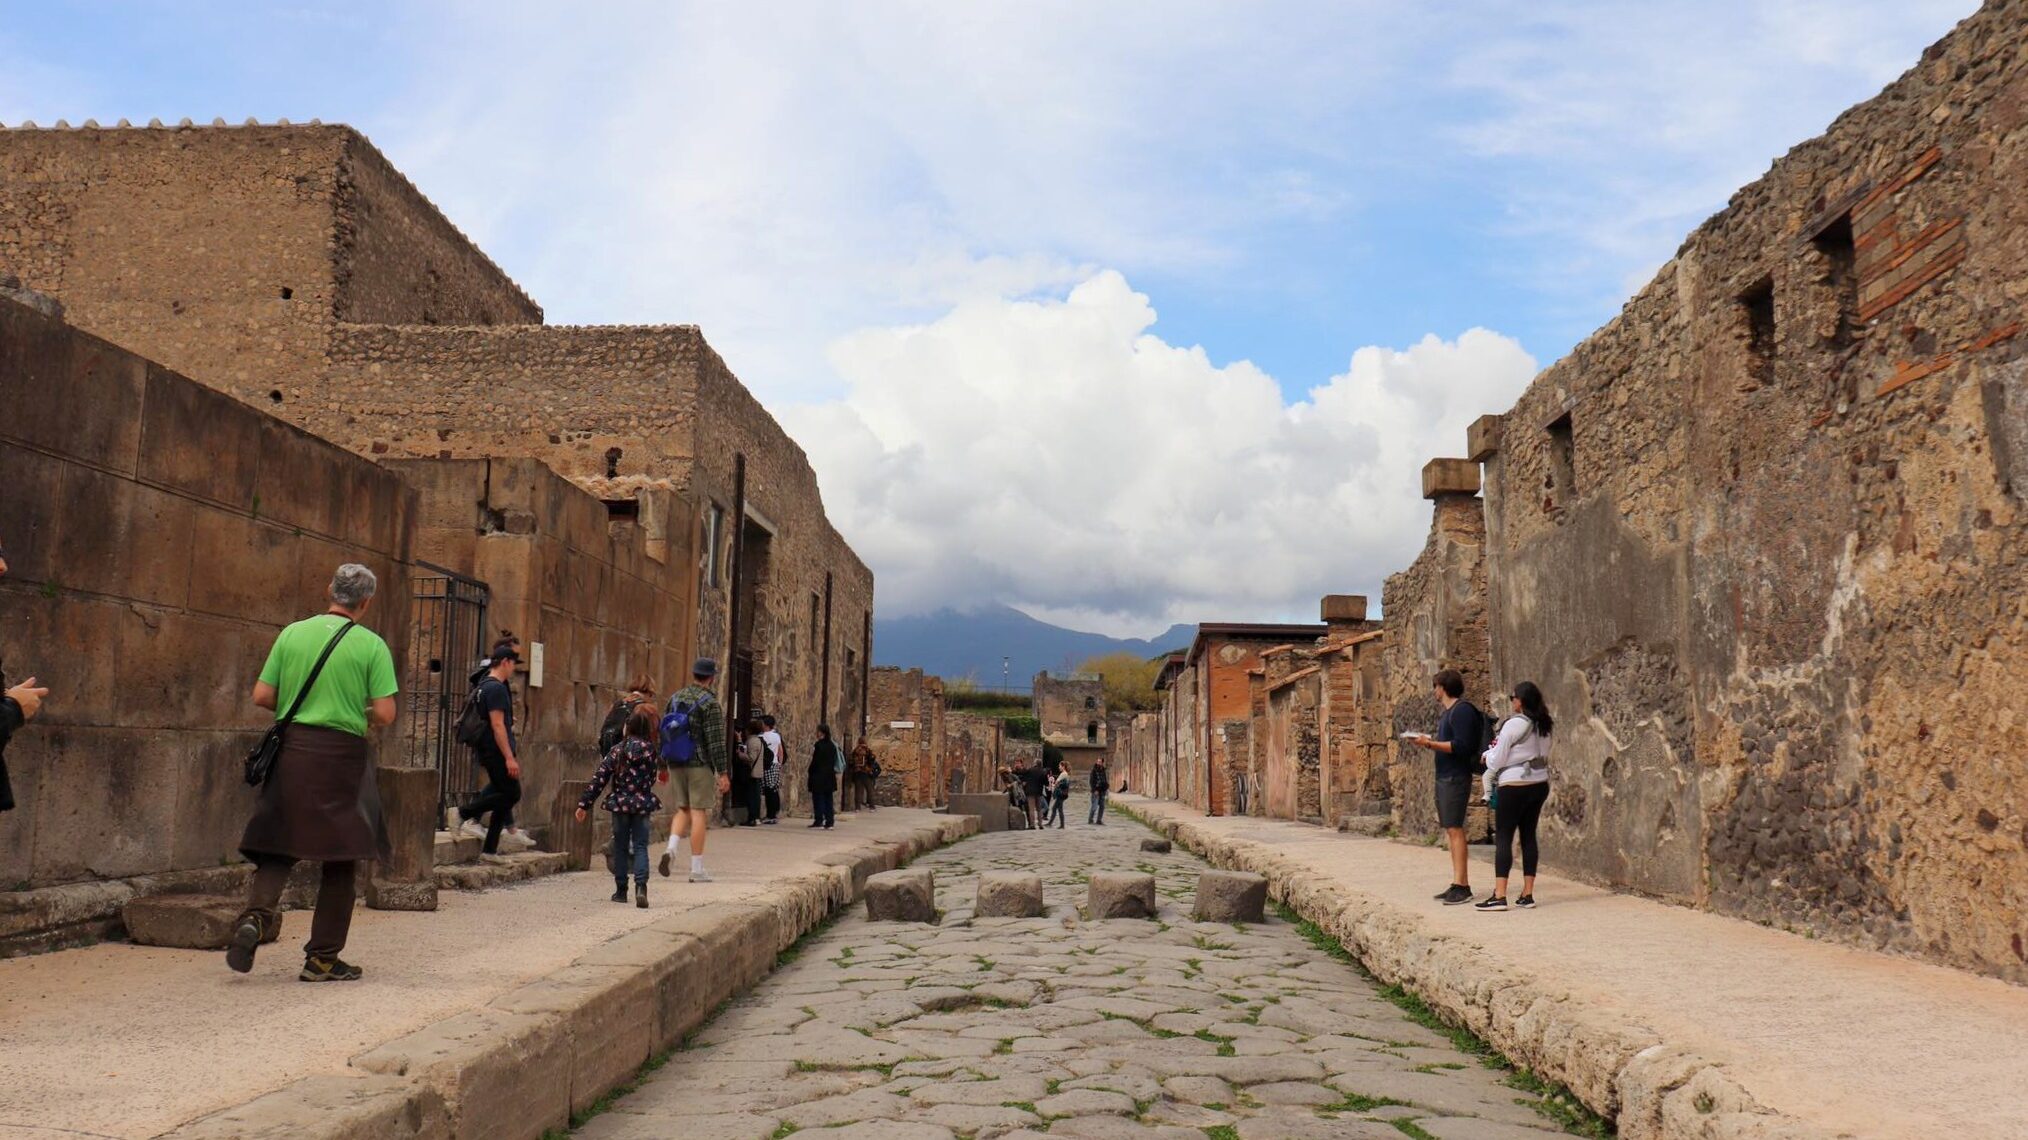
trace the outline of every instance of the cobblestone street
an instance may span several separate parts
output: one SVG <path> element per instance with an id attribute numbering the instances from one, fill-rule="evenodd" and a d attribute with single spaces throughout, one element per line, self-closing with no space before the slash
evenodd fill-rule
<path id="1" fill-rule="evenodd" d="M 1293 924 L 1273 917 L 1258 925 L 1192 922 L 1189 913 L 1201 860 L 1186 853 L 1145 853 L 1138 842 L 1153 834 L 1128 818 L 1103 826 L 983 835 L 917 861 L 935 872 L 940 926 L 867 922 L 861 909 L 805 941 L 787 964 L 721 1014 L 639 1086 L 574 1133 L 585 1140 L 764 1138 L 804 1131 L 877 1140 L 1025 1137 L 1295 1138 L 1525 1140 L 1561 1133 L 1506 1076 L 1407 1016 L 1354 968 L 1310 944 Z M 1087 873 L 1138 869 L 1158 876 L 1159 919 L 1086 922 L 1080 915 Z M 1034 871 L 1044 877 L 1047 914 L 1035 919 L 972 918 L 977 876 L 993 870 Z"/>

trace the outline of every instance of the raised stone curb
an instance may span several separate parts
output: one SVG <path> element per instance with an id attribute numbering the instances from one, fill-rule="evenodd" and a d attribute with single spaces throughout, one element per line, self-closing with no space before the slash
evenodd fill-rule
<path id="1" fill-rule="evenodd" d="M 1090 876 L 1088 884 L 1087 917 L 1093 920 L 1120 918 L 1145 919 L 1154 917 L 1156 912 L 1156 888 L 1154 876 L 1143 872 L 1100 872 Z"/>
<path id="2" fill-rule="evenodd" d="M 1548 981 L 1519 972 L 1482 949 L 1432 931 L 1420 915 L 1311 871 L 1263 842 L 1221 835 L 1196 823 L 1187 809 L 1173 803 L 1136 801 L 1130 813 L 1218 867 L 1256 872 L 1267 879 L 1271 895 L 1335 938 L 1380 980 L 1405 987 L 1445 1018 L 1484 1039 L 1516 1063 L 1568 1087 L 1589 1109 L 1613 1121 L 1622 1140 L 1830 1140 L 1835 1134 L 1763 1105 L 1711 1058 L 1668 1042 L 1658 1031 L 1616 1012 L 1577 1003 Z"/>
<path id="3" fill-rule="evenodd" d="M 201 895 L 183 894 L 153 896 L 131 900 L 123 906 L 122 917 L 131 941 L 141 945 L 207 950 L 223 950 L 229 942 L 235 922 L 246 906 L 245 896 Z M 272 943 L 278 939 L 281 927 L 277 921 L 264 930 L 262 943 Z"/>
<path id="4" fill-rule="evenodd" d="M 567 871 L 570 855 L 558 852 L 528 851 L 519 853 L 481 856 L 477 862 L 437 866 L 434 871 L 436 887 L 446 890 L 480 890 Z"/>
<path id="5" fill-rule="evenodd" d="M 949 815 L 898 838 L 871 841 L 844 857 L 830 856 L 821 870 L 776 881 L 758 896 L 686 909 L 592 949 L 566 968 L 500 995 L 485 1007 L 468 1010 L 353 1057 L 354 1077 L 313 1077 L 178 1128 L 164 1140 L 345 1140 L 366 1136 L 410 1140 L 535 1140 L 632 1076 L 644 1061 L 676 1045 L 726 1001 L 754 985 L 774 968 L 777 955 L 826 918 L 855 902 L 868 878 L 977 831 L 976 817 Z"/>
<path id="6" fill-rule="evenodd" d="M 1193 916 L 1195 922 L 1262 922 L 1269 884 L 1264 876 L 1246 871 L 1212 870 L 1200 873 L 1195 890 Z"/>
<path id="7" fill-rule="evenodd" d="M 1173 850 L 1171 840 L 1164 838 L 1145 838 L 1140 841 L 1140 851 L 1155 853 L 1169 853 Z"/>
<path id="8" fill-rule="evenodd" d="M 885 871 L 872 876 L 867 883 L 864 895 L 868 920 L 926 923 L 936 921 L 933 874 L 927 869 Z"/>
<path id="9" fill-rule="evenodd" d="M 1044 910 L 1044 891 L 1041 875 L 1021 872 L 989 871 L 980 875 L 977 886 L 974 917 L 1005 917 L 1026 918 L 1042 916 Z"/>

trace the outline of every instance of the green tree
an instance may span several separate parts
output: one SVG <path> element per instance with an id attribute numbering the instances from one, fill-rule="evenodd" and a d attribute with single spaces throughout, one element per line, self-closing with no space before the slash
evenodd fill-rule
<path id="1" fill-rule="evenodd" d="M 1153 688 L 1160 671 L 1162 658 L 1147 659 L 1122 651 L 1089 659 L 1079 666 L 1079 672 L 1099 674 L 1103 679 L 1103 686 L 1108 709 L 1116 711 L 1152 710 L 1160 707 L 1160 698 Z"/>

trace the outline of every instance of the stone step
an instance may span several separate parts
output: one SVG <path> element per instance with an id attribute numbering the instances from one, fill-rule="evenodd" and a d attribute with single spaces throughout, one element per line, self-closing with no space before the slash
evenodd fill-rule
<path id="1" fill-rule="evenodd" d="M 436 883 L 440 889 L 476 891 L 568 871 L 569 857 L 566 853 L 530 851 L 511 855 L 481 856 L 474 862 L 438 866 L 435 870 Z"/>
<path id="2" fill-rule="evenodd" d="M 122 908 L 122 916 L 130 941 L 141 945 L 210 950 L 226 948 L 237 919 L 247 905 L 243 895 L 167 894 L 129 900 Z M 264 932 L 263 942 L 275 942 L 280 930 L 278 922 Z"/>
<path id="3" fill-rule="evenodd" d="M 482 840 L 456 832 L 441 830 L 435 833 L 434 846 L 434 864 L 439 867 L 454 864 L 470 863 L 478 858 L 483 844 Z"/>

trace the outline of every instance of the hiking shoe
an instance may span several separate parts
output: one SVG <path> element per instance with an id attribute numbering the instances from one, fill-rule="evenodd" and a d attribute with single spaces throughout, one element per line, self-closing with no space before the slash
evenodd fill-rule
<path id="1" fill-rule="evenodd" d="M 298 979 L 305 982 L 348 981 L 359 980 L 364 972 L 358 967 L 344 962 L 336 957 L 328 958 L 308 956 Z"/>
<path id="2" fill-rule="evenodd" d="M 1536 905 L 1536 901 L 1531 894 L 1524 894 L 1515 899 L 1515 905 L 1520 908 L 1525 909 L 1533 909 Z"/>
<path id="3" fill-rule="evenodd" d="M 636 884 L 634 895 L 634 903 L 637 908 L 646 909 L 648 905 L 645 881 Z"/>
<path id="4" fill-rule="evenodd" d="M 1438 897 L 1444 905 L 1457 905 L 1471 902 L 1474 894 L 1468 886 L 1454 884 L 1443 894 Z"/>
<path id="5" fill-rule="evenodd" d="M 1507 901 L 1503 896 L 1491 895 L 1484 900 L 1475 905 L 1474 909 L 1480 911 L 1504 911 L 1509 906 Z"/>
<path id="6" fill-rule="evenodd" d="M 672 858 L 671 854 L 665 851 L 660 857 L 658 864 L 658 868 L 659 872 L 662 877 L 670 877 Z"/>
<path id="7" fill-rule="evenodd" d="M 246 973 L 251 972 L 257 948 L 263 934 L 261 921 L 256 915 L 248 914 L 240 917 L 235 927 L 226 952 L 227 965 L 235 972 Z"/>
<path id="8" fill-rule="evenodd" d="M 626 887 L 620 886 L 610 897 L 610 901 L 617 903 L 623 903 L 627 901 Z"/>
<path id="9" fill-rule="evenodd" d="M 698 869 L 690 872 L 689 877 L 689 881 L 695 883 L 702 882 L 706 883 L 714 881 L 708 870 Z"/>

